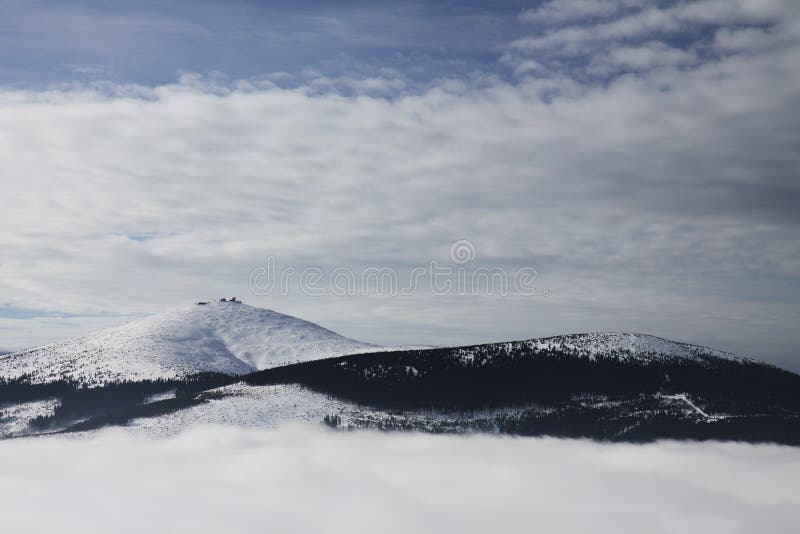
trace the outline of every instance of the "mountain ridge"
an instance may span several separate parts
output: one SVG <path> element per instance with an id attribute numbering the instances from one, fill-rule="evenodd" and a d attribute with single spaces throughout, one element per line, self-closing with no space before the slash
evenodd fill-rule
<path id="1" fill-rule="evenodd" d="M 0 438 L 54 432 L 81 432 L 116 424 L 164 436 L 197 422 L 214 421 L 246 426 L 273 426 L 286 419 L 324 422 L 332 426 L 437 432 L 495 432 L 522 435 L 551 435 L 617 441 L 639 441 L 657 439 L 726 439 L 800 444 L 800 376 L 781 368 L 708 347 L 675 341 L 647 334 L 624 332 L 594 332 L 452 347 L 381 347 L 346 338 L 309 321 L 232 301 L 221 301 L 182 308 L 72 340 L 0 357 Z"/>
<path id="2" fill-rule="evenodd" d="M 375 345 L 350 339 L 308 321 L 267 309 L 249 306 L 238 301 L 216 301 L 172 310 L 72 339 L 31 348 L 0 356 L 0 377 L 11 380 L 25 377 L 33 383 L 67 380 L 92 385 L 121 381 L 176 378 L 197 373 L 210 372 L 239 375 L 274 366 L 317 358 L 380 348 Z"/>
<path id="3" fill-rule="evenodd" d="M 220 373 L 237 376 L 289 364 L 349 354 L 398 350 L 347 338 L 317 324 L 264 308 L 256 308 L 235 300 L 221 299 L 167 311 L 80 337 L 0 355 L 0 377 L 7 380 L 28 379 L 32 384 L 66 380 L 92 386 L 112 382 L 179 378 L 198 373 Z M 626 332 L 584 332 L 496 343 L 511 348 L 523 344 L 535 350 L 557 350 L 593 360 L 599 355 L 612 353 L 623 359 L 705 358 L 716 357 L 741 361 L 749 360 L 724 351 L 700 345 L 674 341 L 649 334 Z M 431 350 L 442 347 L 399 347 L 403 349 Z"/>

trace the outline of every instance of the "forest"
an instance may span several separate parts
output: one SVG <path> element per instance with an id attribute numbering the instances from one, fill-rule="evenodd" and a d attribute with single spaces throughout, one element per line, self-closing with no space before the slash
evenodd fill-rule
<path id="1" fill-rule="evenodd" d="M 710 357 L 699 359 L 680 358 L 654 359 L 621 358 L 619 354 L 601 354 L 592 359 L 557 351 L 537 350 L 524 345 L 491 344 L 460 348 L 413 350 L 354 355 L 307 362 L 257 372 L 243 377 L 251 385 L 297 383 L 344 400 L 384 409 L 429 409 L 458 410 L 491 408 L 539 403 L 550 403 L 569 400 L 578 395 L 594 395 L 627 397 L 657 393 L 686 393 L 701 397 L 716 409 L 745 405 L 754 410 L 795 410 L 800 408 L 800 376 L 763 363 Z"/>

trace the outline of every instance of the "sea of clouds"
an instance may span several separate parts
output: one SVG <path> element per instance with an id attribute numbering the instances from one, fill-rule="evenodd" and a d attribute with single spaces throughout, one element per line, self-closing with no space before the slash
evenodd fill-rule
<path id="1" fill-rule="evenodd" d="M 586 532 L 679 533 L 795 532 L 800 520 L 800 449 L 779 446 L 718 443 L 597 444 L 589 441 L 485 436 L 434 436 L 415 433 L 337 432 L 306 426 L 285 426 L 275 431 L 204 425 L 168 439 L 154 439 L 115 429 L 86 436 L 23 439 L 0 442 L 0 518 L 3 532 L 78 532 L 82 533 L 171 532 L 217 533 L 256 532 Z"/>

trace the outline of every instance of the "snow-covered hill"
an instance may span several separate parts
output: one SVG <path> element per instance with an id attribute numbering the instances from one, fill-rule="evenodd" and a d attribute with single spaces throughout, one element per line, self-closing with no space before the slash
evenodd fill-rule
<path id="1" fill-rule="evenodd" d="M 148 317 L 122 326 L 104 330 L 75 339 L 0 356 L 0 377 L 11 379 L 27 375 L 35 382 L 47 382 L 60 379 L 70 379 L 93 385 L 116 381 L 182 377 L 200 372 L 215 372 L 238 375 L 290 363 L 377 349 L 378 347 L 341 336 L 316 324 L 266 309 L 252 307 L 239 302 L 227 301 L 196 305 Z"/>
<path id="2" fill-rule="evenodd" d="M 287 364 L 334 356 L 387 349 L 343 337 L 316 324 L 266 309 L 251 307 L 240 302 L 218 301 L 158 314 L 118 327 L 108 329 L 79 338 L 0 356 L 0 377 L 10 379 L 26 376 L 36 383 L 67 379 L 93 385 L 125 380 L 130 381 L 163 378 L 175 378 L 203 372 L 215 372 L 238 375 Z M 628 333 L 590 333 L 560 336 L 499 344 L 510 350 L 523 344 L 536 349 L 556 350 L 590 358 L 603 354 L 635 359 L 676 357 L 680 358 L 735 357 L 728 353 L 699 346 L 675 342 L 649 335 Z M 464 358 L 470 358 L 470 348 L 460 349 Z"/>
<path id="3" fill-rule="evenodd" d="M 479 353 L 486 359 L 486 348 L 490 349 L 493 353 L 508 354 L 530 349 L 537 351 L 551 351 L 591 360 L 600 356 L 611 357 L 627 361 L 638 361 L 684 359 L 709 362 L 716 358 L 741 361 L 748 360 L 734 354 L 703 346 L 673 341 L 647 334 L 616 332 L 597 332 L 556 336 L 520 341 L 515 341 L 463 347 L 455 349 L 462 360 L 472 362 Z"/>
<path id="4" fill-rule="evenodd" d="M 86 389 L 16 384 L 0 387 L 0 438 L 61 431 L 92 431 L 110 423 L 154 435 L 170 435 L 202 422 L 269 427 L 287 419 L 320 422 L 350 428 L 413 429 L 435 432 L 502 432 L 525 435 L 557 435 L 631 441 L 666 438 L 770 440 L 790 444 L 800 443 L 797 421 L 800 416 L 800 376 L 714 349 L 636 333 L 593 333 L 448 348 L 414 347 L 378 347 L 348 339 L 307 321 L 234 302 L 214 302 L 162 314 L 73 340 L 0 357 L 0 378 L 27 376 L 40 383 L 66 378 L 97 386 L 112 382 L 181 377 L 207 371 L 246 376 L 236 378 L 216 376 L 161 384 L 144 383 Z"/>
<path id="5" fill-rule="evenodd" d="M 207 400 L 187 408 L 155 417 L 137 418 L 129 422 L 127 429 L 157 435 L 171 435 L 198 423 L 209 422 L 242 426 L 272 427 L 284 420 L 322 421 L 325 416 L 336 415 L 341 426 L 360 428 L 400 428 L 442 432 L 472 432 L 478 429 L 496 429 L 523 413 L 527 419 L 547 418 L 556 408 L 540 400 L 496 405 L 509 383 L 503 383 L 501 370 L 510 364 L 508 356 L 536 359 L 543 349 L 574 357 L 589 369 L 602 369 L 599 357 L 610 357 L 629 362 L 656 361 L 663 365 L 694 363 L 712 378 L 717 369 L 738 369 L 739 358 L 729 353 L 701 346 L 682 343 L 644 334 L 608 332 L 569 335 L 537 339 L 428 351 L 424 348 L 401 350 L 388 354 L 363 354 L 358 357 L 315 362 L 316 371 L 309 375 L 317 379 L 321 375 L 336 377 L 349 385 L 350 393 L 364 391 L 360 386 L 375 380 L 376 403 L 348 400 L 348 390 L 314 390 L 322 383 L 315 379 L 303 386 L 303 372 L 281 383 L 258 386 L 253 375 L 244 379 L 252 383 L 237 383 L 208 391 L 202 396 Z M 586 392 L 565 395 L 561 402 L 573 409 L 580 409 L 592 417 L 629 418 L 617 428 L 610 423 L 602 423 L 618 432 L 617 439 L 637 429 L 644 419 L 668 411 L 677 420 L 706 423 L 724 420 L 728 415 L 708 412 L 695 402 L 697 397 L 709 399 L 699 393 L 664 393 L 664 383 L 658 378 L 645 402 L 638 393 L 628 397 L 626 393 L 611 395 Z M 410 408 L 416 394 L 426 390 L 409 388 L 410 383 L 426 376 L 439 377 L 434 389 L 456 391 L 471 384 L 461 372 L 454 375 L 462 380 L 459 388 L 446 382 L 447 371 L 465 370 L 487 368 L 487 380 L 496 381 L 495 397 L 488 399 L 487 407 L 470 406 L 460 411 L 456 407 L 460 405 L 451 398 L 447 409 L 431 409 L 435 402 L 422 402 L 427 408 Z M 553 368 L 547 379 L 549 385 L 571 383 L 570 373 L 582 369 L 579 365 L 560 372 Z M 408 397 L 397 400 L 395 406 L 373 409 L 388 398 L 387 390 L 406 386 Z M 332 377 L 328 387 L 338 379 Z"/>
<path id="6" fill-rule="evenodd" d="M 533 348 L 541 350 L 558 350 L 584 357 L 593 358 L 599 355 L 617 356 L 622 358 L 645 359 L 681 358 L 694 359 L 704 359 L 710 357 L 716 357 L 728 359 L 737 359 L 738 357 L 730 353 L 702 346 L 672 341 L 651 335 L 633 333 L 611 332 L 576 334 L 536 339 L 525 342 Z"/>

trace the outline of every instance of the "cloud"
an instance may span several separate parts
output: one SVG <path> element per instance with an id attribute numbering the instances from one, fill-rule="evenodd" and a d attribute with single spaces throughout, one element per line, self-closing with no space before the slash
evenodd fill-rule
<path id="1" fill-rule="evenodd" d="M 527 22 L 548 23 L 560 23 L 591 18 L 601 18 L 616 14 L 627 8 L 639 8 L 655 3 L 650 0 L 559 0 L 547 2 L 537 8 L 526 10 L 520 15 L 519 19 Z"/>
<path id="2" fill-rule="evenodd" d="M 297 73 L 239 79 L 223 74 L 183 73 L 177 83 L 150 85 L 103 83 L 59 85 L 48 90 L 0 89 L 0 166 L 4 223 L 0 228 L 0 305 L 61 315 L 143 314 L 225 294 L 310 319 L 361 340 L 391 344 L 443 344 L 480 342 L 594 330 L 640 331 L 764 358 L 796 369 L 800 258 L 797 170 L 798 123 L 797 12 L 792 3 L 737 3 L 733 16 L 708 23 L 716 8 L 705 2 L 640 8 L 631 4 L 596 23 L 565 21 L 535 35 L 544 48 L 507 45 L 503 67 L 520 75 L 508 80 L 488 70 L 415 84 L 407 72 L 386 68 L 331 75 L 312 69 Z M 301 294 L 248 296 L 249 273 L 273 255 L 283 267 L 390 267 L 404 273 L 433 259 L 446 260 L 451 242 L 468 238 L 478 249 L 474 266 L 534 267 L 550 298 L 438 297 L 424 291 L 410 297 L 316 298 Z M 17 319 L 0 324 L 3 348 L 16 348 L 85 332 L 100 320 L 72 318 L 68 321 Z"/>
<path id="3" fill-rule="evenodd" d="M 531 526 L 544 531 L 577 532 L 726 532 L 792 532 L 799 519 L 796 483 L 800 470 L 796 448 L 710 443 L 702 444 L 600 445 L 589 442 L 549 439 L 434 436 L 420 434 L 338 433 L 301 427 L 287 427 L 273 431 L 227 427 L 199 427 L 173 438 L 157 440 L 131 436 L 121 429 L 81 438 L 40 438 L 0 442 L 0 459 L 4 467 L 0 482 L 4 529 L 18 533 L 65 531 L 96 532 L 247 532 L 264 527 L 283 532 L 487 532 L 530 532 Z"/>
<path id="4" fill-rule="evenodd" d="M 539 21 L 536 34 L 515 39 L 510 43 L 508 57 L 520 62 L 535 59 L 562 73 L 578 76 L 586 66 L 602 62 L 610 50 L 632 47 L 639 48 L 656 39 L 677 43 L 685 53 L 694 55 L 698 49 L 705 51 L 706 60 L 743 51 L 749 47 L 725 46 L 725 39 L 730 42 L 730 32 L 737 32 L 740 41 L 746 36 L 752 40 L 755 32 L 761 32 L 758 43 L 749 44 L 763 46 L 767 40 L 773 43 L 798 43 L 797 22 L 800 18 L 796 3 L 778 0 L 764 2 L 712 0 L 700 0 L 691 2 L 672 2 L 660 5 L 650 2 L 582 2 L 548 3 L 532 12 L 525 12 L 523 18 Z M 708 48 L 709 32 L 718 31 L 717 46 Z M 587 15 L 604 15 L 598 20 L 583 20 Z"/>
<path id="5" fill-rule="evenodd" d="M 584 51 L 584 47 L 590 46 L 594 43 L 610 40 L 628 38 L 646 35 L 651 36 L 658 33 L 674 31 L 680 28 L 680 22 L 674 11 L 655 8 L 649 8 L 611 21 L 593 25 L 586 24 L 561 28 L 539 37 L 531 37 L 523 38 L 513 41 L 510 46 L 517 49 L 526 50 L 539 50 L 554 47 L 562 47 L 570 52 Z"/>
<path id="6" fill-rule="evenodd" d="M 594 73 L 606 76 L 620 68 L 632 70 L 639 72 L 655 68 L 695 64 L 699 61 L 696 53 L 671 47 L 660 42 L 655 41 L 636 46 L 623 46 L 611 49 L 608 54 L 602 57 L 595 58 L 589 68 Z"/>
<path id="7" fill-rule="evenodd" d="M 519 76 L 523 74 L 527 74 L 541 72 L 546 72 L 546 69 L 539 63 L 534 60 L 529 59 L 524 61 L 523 61 L 516 66 L 514 71 L 515 75 Z"/>
<path id="8" fill-rule="evenodd" d="M 768 278 L 783 288 L 798 271 L 794 169 L 798 154 L 785 141 L 798 135 L 790 110 L 799 80 L 790 54 L 720 63 L 663 78 L 623 79 L 607 87 L 584 88 L 565 81 L 530 81 L 516 85 L 493 81 L 447 85 L 390 99 L 366 95 L 348 97 L 316 91 L 313 85 L 292 90 L 185 78 L 186 83 L 151 88 L 77 89 L 46 92 L 7 91 L 0 96 L 2 123 L 14 126 L 0 131 L 5 224 L 0 231 L 3 252 L 0 287 L 8 306 L 81 314 L 144 313 L 220 294 L 246 295 L 249 273 L 272 254 L 285 266 L 390 266 L 401 270 L 446 256 L 451 242 L 464 236 L 477 244 L 479 264 L 535 268 L 553 292 L 552 299 L 456 301 L 421 295 L 403 300 L 314 299 L 297 294 L 250 300 L 306 317 L 371 341 L 405 343 L 476 341 L 601 329 L 646 331 L 712 345 L 721 338 L 725 349 L 761 351 L 758 341 L 793 329 L 796 308 L 791 302 L 752 300 L 763 292 L 754 280 Z M 469 324 L 488 309 L 494 309 L 491 321 Z M 418 318 L 416 336 L 413 329 L 403 317 Z M 777 339 L 788 345 L 796 338 L 783 333 Z M 616 322 L 599 318 L 596 311 L 614 315 Z M 705 317 L 686 325 L 685 316 Z"/>
<path id="9" fill-rule="evenodd" d="M 676 9 L 679 17 L 684 20 L 713 24 L 752 24 L 777 22 L 782 17 L 796 12 L 791 3 L 784 0 L 702 0 L 693 2 L 679 4 Z"/>

